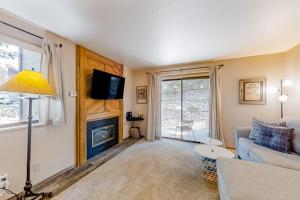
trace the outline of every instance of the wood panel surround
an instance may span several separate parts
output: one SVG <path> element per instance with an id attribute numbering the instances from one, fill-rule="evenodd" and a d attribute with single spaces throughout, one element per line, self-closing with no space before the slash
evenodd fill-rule
<path id="1" fill-rule="evenodd" d="M 77 126 L 77 149 L 76 151 L 77 165 L 87 162 L 87 153 L 86 148 L 87 144 L 86 139 L 86 122 L 91 121 L 105 119 L 115 117 L 119 117 L 119 128 L 118 135 L 119 143 L 123 142 L 123 100 L 99 100 L 91 99 L 90 95 L 91 93 L 91 89 L 92 77 L 93 69 L 104 71 L 119 76 L 123 76 L 123 66 L 118 63 L 93 52 L 81 46 L 77 45 L 76 49 L 77 75 L 77 89 L 78 93 L 77 102 L 77 112 L 76 116 Z"/>

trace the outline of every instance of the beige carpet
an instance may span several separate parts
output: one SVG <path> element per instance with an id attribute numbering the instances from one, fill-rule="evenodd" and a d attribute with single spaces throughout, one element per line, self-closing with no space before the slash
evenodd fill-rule
<path id="1" fill-rule="evenodd" d="M 164 140 L 153 142 L 147 142 L 143 140 L 132 146 L 97 169 L 57 196 L 52 199 L 57 200 L 169 200 L 214 200 L 219 199 L 216 184 L 207 182 L 199 176 L 200 157 L 193 151 L 193 147 L 197 144 L 172 140 L 162 139 Z"/>

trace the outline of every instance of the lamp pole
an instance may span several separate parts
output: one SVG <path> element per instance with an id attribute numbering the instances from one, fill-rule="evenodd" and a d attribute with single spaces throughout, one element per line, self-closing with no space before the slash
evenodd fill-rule
<path id="1" fill-rule="evenodd" d="M 42 95 L 55 96 L 55 92 L 53 88 L 49 85 L 46 79 L 38 72 L 31 70 L 24 69 L 12 78 L 1 85 L 0 86 L 0 91 L 11 92 L 31 94 Z M 23 200 L 28 198 L 26 197 L 33 197 L 30 199 L 44 199 L 44 197 L 51 197 L 53 193 L 47 193 L 43 192 L 39 193 L 34 193 L 32 190 L 32 185 L 30 177 L 31 148 L 32 126 L 32 101 L 39 98 L 33 97 L 28 97 L 29 105 L 28 122 L 27 155 L 27 161 L 26 180 L 23 192 L 19 195 L 17 195 L 17 200 Z"/>
<path id="2" fill-rule="evenodd" d="M 280 96 L 284 95 L 283 94 L 283 80 L 281 80 L 281 87 L 280 85 L 281 89 L 280 88 L 281 93 Z M 280 100 L 281 104 L 281 120 L 283 117 L 283 102 L 281 101 Z"/>
<path id="3" fill-rule="evenodd" d="M 17 199 L 19 200 L 23 200 L 27 198 L 28 197 L 34 197 L 34 199 L 41 197 L 41 199 L 44 199 L 46 197 L 52 197 L 52 192 L 47 193 L 43 192 L 39 193 L 36 193 L 32 191 L 32 185 L 30 177 L 31 155 L 31 143 L 32 125 L 32 101 L 39 98 L 28 97 L 30 98 L 27 98 L 29 102 L 29 106 L 28 123 L 28 128 L 27 147 L 27 167 L 26 180 L 24 188 L 24 193 Z"/>
<path id="4" fill-rule="evenodd" d="M 24 189 L 25 191 L 29 191 L 30 190 L 32 186 L 30 178 L 30 172 L 31 154 L 31 140 L 32 122 L 32 104 L 33 98 L 28 98 L 29 104 L 28 124 L 28 130 L 27 147 L 27 172 L 26 181 Z"/>

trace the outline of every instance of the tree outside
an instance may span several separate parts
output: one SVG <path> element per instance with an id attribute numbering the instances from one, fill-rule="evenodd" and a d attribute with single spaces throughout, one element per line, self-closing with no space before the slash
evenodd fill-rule
<path id="1" fill-rule="evenodd" d="M 179 138 L 187 140 L 194 140 L 199 141 L 199 139 L 204 137 L 208 137 L 209 125 L 208 121 L 209 115 L 209 95 L 210 97 L 209 81 L 208 79 L 196 78 L 191 79 L 175 80 L 162 82 L 161 94 L 162 132 L 163 136 L 168 137 L 172 137 Z"/>
<path id="2" fill-rule="evenodd" d="M 0 84 L 4 83 L 15 75 L 23 69 L 30 69 L 34 68 L 36 71 L 40 71 L 40 64 L 41 54 L 30 50 L 21 48 L 15 45 L 0 41 Z M 12 123 L 19 122 L 27 120 L 28 112 L 28 102 L 19 98 L 24 95 L 14 93 L 0 92 L 0 125 L 6 125 Z M 39 101 L 34 101 L 33 112 L 34 120 L 39 120 Z"/>

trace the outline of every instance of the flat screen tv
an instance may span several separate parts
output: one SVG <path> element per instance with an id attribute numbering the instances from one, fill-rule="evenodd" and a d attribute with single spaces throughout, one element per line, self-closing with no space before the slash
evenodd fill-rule
<path id="1" fill-rule="evenodd" d="M 91 94 L 91 98 L 96 99 L 123 99 L 124 86 L 125 82 L 125 78 L 111 74 L 98 70 L 94 69 L 93 72 L 92 85 Z"/>

